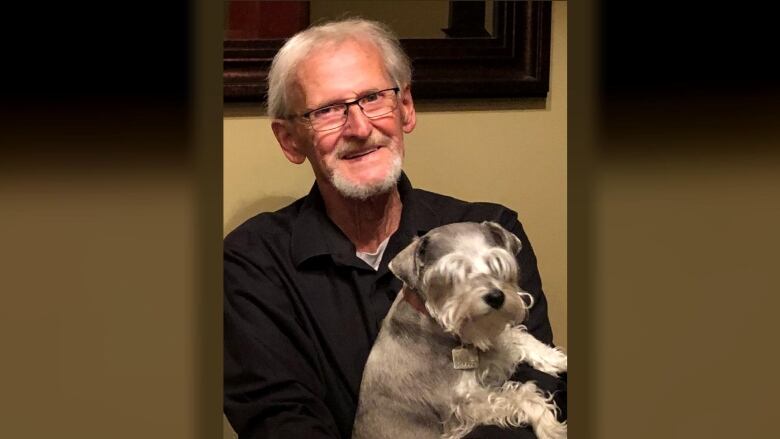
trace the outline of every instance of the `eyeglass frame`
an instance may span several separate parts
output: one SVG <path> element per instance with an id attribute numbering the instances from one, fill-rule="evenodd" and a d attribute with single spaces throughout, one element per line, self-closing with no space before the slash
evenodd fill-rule
<path id="1" fill-rule="evenodd" d="M 375 119 L 391 113 L 397 108 L 398 104 L 397 98 L 401 88 L 397 86 L 389 88 L 371 92 L 349 101 L 334 103 L 310 110 L 304 113 L 291 115 L 290 118 L 298 118 L 304 120 L 311 129 L 317 132 L 322 132 L 334 130 L 342 127 L 347 123 L 349 110 L 352 105 L 357 105 L 363 115 L 370 119 Z M 344 120 L 342 124 L 334 127 L 321 130 L 315 129 L 310 119 L 310 114 L 328 107 L 336 106 L 338 105 L 345 105 L 344 116 Z M 392 109 L 387 113 L 375 116 L 370 116 L 366 115 L 364 108 L 360 105 L 360 101 L 369 96 L 392 90 L 394 93 L 395 102 Z"/>

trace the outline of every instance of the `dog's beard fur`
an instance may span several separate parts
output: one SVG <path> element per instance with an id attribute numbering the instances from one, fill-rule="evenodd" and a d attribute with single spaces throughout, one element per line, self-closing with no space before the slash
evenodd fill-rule
<path id="1" fill-rule="evenodd" d="M 455 253 L 444 256 L 432 266 L 427 268 L 423 277 L 423 290 L 427 292 L 426 307 L 431 315 L 445 330 L 459 337 L 462 343 L 471 344 L 481 350 L 490 349 L 496 339 L 510 324 L 523 322 L 529 306 L 523 299 L 523 293 L 517 290 L 517 269 L 511 254 L 500 248 L 492 248 L 480 259 L 470 258 L 462 254 Z M 498 309 L 493 309 L 482 298 L 492 290 L 500 290 L 504 295 L 504 304 Z"/>

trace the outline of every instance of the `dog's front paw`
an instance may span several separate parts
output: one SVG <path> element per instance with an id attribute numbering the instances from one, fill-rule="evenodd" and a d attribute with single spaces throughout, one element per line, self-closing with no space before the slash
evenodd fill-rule
<path id="1" fill-rule="evenodd" d="M 541 424 L 534 429 L 538 439 L 567 439 L 567 423 L 551 422 L 553 423 Z"/>
<path id="2" fill-rule="evenodd" d="M 547 354 L 537 359 L 536 363 L 532 365 L 535 369 L 557 377 L 559 373 L 566 372 L 567 370 L 567 356 L 563 351 L 558 348 L 550 348 Z"/>

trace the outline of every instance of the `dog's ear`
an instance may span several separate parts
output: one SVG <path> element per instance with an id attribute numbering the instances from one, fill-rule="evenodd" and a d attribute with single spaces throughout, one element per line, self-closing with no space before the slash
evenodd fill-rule
<path id="1" fill-rule="evenodd" d="M 427 244 L 427 237 L 420 238 L 415 237 L 410 245 L 397 254 L 389 263 L 388 267 L 394 275 L 400 279 L 409 287 L 413 289 L 417 289 L 421 264 L 422 263 L 420 251 L 424 251 Z"/>
<path id="2" fill-rule="evenodd" d="M 481 224 L 487 227 L 490 235 L 497 244 L 503 247 L 512 254 L 515 255 L 519 252 L 522 247 L 520 239 L 515 235 L 507 230 L 498 223 L 490 221 L 485 221 Z"/>

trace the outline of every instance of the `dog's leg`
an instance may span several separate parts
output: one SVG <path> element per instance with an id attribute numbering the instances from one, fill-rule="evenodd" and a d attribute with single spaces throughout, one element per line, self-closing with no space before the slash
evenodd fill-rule
<path id="1" fill-rule="evenodd" d="M 508 330 L 510 348 L 518 362 L 525 362 L 532 366 L 533 368 L 557 377 L 559 373 L 567 371 L 567 356 L 558 348 L 551 347 L 540 341 L 527 332 L 521 327 L 513 327 Z"/>
<path id="2" fill-rule="evenodd" d="M 501 388 L 490 389 L 482 387 L 471 378 L 465 376 L 455 389 L 456 396 L 453 402 L 452 415 L 445 425 L 443 439 L 459 439 L 466 435 L 477 425 L 495 425 L 503 427 L 530 425 L 539 439 L 564 439 L 568 436 L 566 423 L 561 423 L 556 419 L 557 409 L 550 395 L 546 395 L 533 383 L 506 382 Z"/>
<path id="3" fill-rule="evenodd" d="M 495 393 L 494 403 L 503 409 L 507 417 L 512 420 L 530 424 L 539 439 L 565 439 L 567 435 L 567 425 L 558 421 L 556 415 L 558 410 L 553 401 L 551 396 L 547 396 L 533 383 L 509 383 L 505 384 L 500 391 Z"/>
<path id="4" fill-rule="evenodd" d="M 530 425 L 539 439 L 565 439 L 567 435 L 567 427 L 565 423 L 560 423 L 556 417 L 557 409 L 550 396 L 545 396 L 539 388 L 533 383 L 524 383 L 508 382 L 502 387 L 492 391 L 482 388 L 472 388 L 467 398 L 460 399 L 454 410 L 454 418 L 449 421 L 445 427 L 443 438 L 452 439 L 464 437 L 476 424 L 497 425 L 502 427 Z"/>

